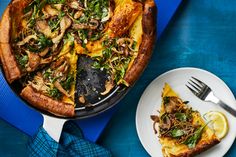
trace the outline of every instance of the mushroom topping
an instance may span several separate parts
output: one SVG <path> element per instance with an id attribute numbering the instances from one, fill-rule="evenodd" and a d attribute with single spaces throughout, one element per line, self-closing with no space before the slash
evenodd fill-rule
<path id="1" fill-rule="evenodd" d="M 81 11 L 77 11 L 74 16 L 74 19 L 78 19 L 82 16 L 83 12 Z"/>
<path id="2" fill-rule="evenodd" d="M 64 16 L 61 21 L 60 23 L 60 27 L 61 33 L 56 37 L 52 39 L 52 42 L 55 44 L 59 44 L 64 35 L 66 30 L 71 26 L 72 22 L 70 18 L 66 16 Z"/>
<path id="3" fill-rule="evenodd" d="M 29 82 L 29 86 L 30 85 L 35 89 L 38 91 L 46 92 L 47 91 L 50 89 L 45 83 L 45 82 L 42 76 L 41 77 L 41 73 L 37 73 L 37 75 L 35 75 L 33 80 Z"/>
<path id="4" fill-rule="evenodd" d="M 67 93 L 67 92 L 61 85 L 58 81 L 55 81 L 54 84 L 55 87 L 62 93 L 66 96 L 69 97 L 70 97 L 72 96 Z"/>
<path id="5" fill-rule="evenodd" d="M 53 72 L 52 76 L 56 78 L 58 78 L 59 81 L 64 81 L 66 78 L 67 72 L 68 74 L 69 67 L 68 60 L 67 62 L 66 58 L 63 57 L 61 58 L 56 62 L 55 62 L 51 65 L 51 69 L 55 69 Z"/>
<path id="6" fill-rule="evenodd" d="M 172 113 L 178 111 L 179 107 L 181 106 L 182 102 L 179 98 L 175 97 L 164 97 L 165 111 L 168 113 Z"/>
<path id="7" fill-rule="evenodd" d="M 69 3 L 68 2 L 68 6 L 73 9 L 79 10 L 83 10 L 85 9 L 81 7 L 78 1 L 73 1 Z"/>
<path id="8" fill-rule="evenodd" d="M 41 59 L 39 55 L 35 53 L 29 52 L 26 51 L 29 59 L 28 64 L 26 70 L 30 72 L 30 71 L 34 71 L 40 64 L 40 61 Z"/>
<path id="9" fill-rule="evenodd" d="M 53 7 L 54 7 L 58 10 L 62 10 L 63 4 L 54 4 Z"/>
<path id="10" fill-rule="evenodd" d="M 94 30 L 98 28 L 99 24 L 99 21 L 94 19 L 91 19 L 89 23 L 89 24 L 82 23 L 80 24 L 73 24 L 73 28 L 76 29 L 90 29 Z"/>
<path id="11" fill-rule="evenodd" d="M 46 64 L 50 63 L 53 59 L 53 57 L 51 55 L 50 57 L 43 59 L 41 59 L 40 64 Z"/>
<path id="12" fill-rule="evenodd" d="M 91 19 L 89 25 L 90 27 L 88 28 L 95 30 L 93 29 L 97 29 L 99 25 L 99 21 L 94 19 Z"/>
<path id="13" fill-rule="evenodd" d="M 127 44 L 130 50 L 134 51 L 132 47 L 134 43 L 134 40 L 133 40 L 129 38 L 121 38 L 117 40 L 117 44 L 123 47 L 126 47 Z"/>
<path id="14" fill-rule="evenodd" d="M 30 35 L 28 36 L 21 41 L 17 43 L 17 46 L 21 46 L 26 44 L 27 43 L 32 39 L 38 40 L 36 39 L 38 39 L 36 35 Z"/>
<path id="15" fill-rule="evenodd" d="M 42 33 L 47 37 L 51 37 L 52 33 L 52 32 L 49 25 L 48 24 L 45 20 L 41 20 L 36 22 L 36 27 L 38 31 Z"/>
<path id="16" fill-rule="evenodd" d="M 51 7 L 50 5 L 46 5 L 42 10 L 44 14 L 45 15 L 49 16 L 47 15 L 51 16 L 55 16 L 59 14 L 59 10 L 56 9 Z M 44 13 L 44 12 L 45 12 L 46 13 Z"/>
<path id="17" fill-rule="evenodd" d="M 162 115 L 161 117 L 161 121 L 162 121 L 159 126 L 162 130 L 169 130 L 171 126 L 171 121 L 168 115 Z"/>
<path id="18" fill-rule="evenodd" d="M 46 56 L 49 51 L 49 50 L 48 46 L 47 48 L 43 50 L 43 51 L 39 53 L 39 56 L 42 57 Z"/>
<path id="19" fill-rule="evenodd" d="M 86 24 L 82 23 L 80 24 L 73 24 L 73 28 L 76 29 L 88 29 L 90 27 Z"/>
<path id="20" fill-rule="evenodd" d="M 82 96 L 79 96 L 79 102 L 83 104 L 86 102 L 84 95 L 80 95 Z"/>
<path id="21" fill-rule="evenodd" d="M 112 89 L 114 86 L 114 84 L 112 80 L 108 81 L 106 81 L 105 86 L 105 91 L 101 93 L 101 95 L 105 95 L 109 93 Z"/>

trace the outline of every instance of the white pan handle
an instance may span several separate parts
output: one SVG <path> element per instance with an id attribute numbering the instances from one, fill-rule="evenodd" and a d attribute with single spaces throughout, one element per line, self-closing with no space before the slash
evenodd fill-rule
<path id="1" fill-rule="evenodd" d="M 62 119 L 48 116 L 48 115 L 43 114 L 44 121 L 43 123 L 43 127 L 50 136 L 57 142 L 59 142 L 59 141 L 63 127 L 64 123 L 68 120 L 64 119 Z"/>

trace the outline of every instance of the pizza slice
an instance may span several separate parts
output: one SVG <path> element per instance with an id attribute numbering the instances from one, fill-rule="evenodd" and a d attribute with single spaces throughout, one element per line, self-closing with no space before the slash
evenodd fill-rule
<path id="1" fill-rule="evenodd" d="M 219 143 L 220 141 L 216 136 L 212 130 L 207 126 L 208 124 L 201 117 L 200 113 L 187 105 L 187 101 L 184 102 L 171 88 L 168 84 L 165 84 L 162 94 L 162 103 L 159 116 L 151 116 L 152 120 L 154 120 L 154 124 L 153 124 L 155 132 L 159 134 L 159 140 L 162 146 L 162 152 L 164 157 L 188 157 L 196 155 L 206 150 Z M 155 129 L 155 124 L 158 123 L 158 130 Z"/>
<path id="2" fill-rule="evenodd" d="M 40 109 L 45 110 L 52 113 L 56 115 L 62 116 L 73 117 L 75 113 L 75 94 L 76 74 L 77 60 L 78 58 L 74 50 L 66 55 L 62 56 L 55 61 L 51 63 L 49 67 L 45 68 L 42 70 L 37 72 L 35 76 L 29 81 L 25 83 L 26 87 L 22 90 L 21 95 L 23 98 L 34 106 Z"/>

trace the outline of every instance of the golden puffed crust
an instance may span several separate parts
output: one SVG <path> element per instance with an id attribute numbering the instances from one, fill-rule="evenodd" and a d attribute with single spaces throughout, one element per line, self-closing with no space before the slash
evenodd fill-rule
<path id="1" fill-rule="evenodd" d="M 146 0 L 143 7 L 142 24 L 143 32 L 141 46 L 140 44 L 138 55 L 130 69 L 126 74 L 124 80 L 130 84 L 131 85 L 133 85 L 135 82 L 140 76 L 144 70 L 147 65 L 149 60 L 151 57 L 155 42 L 156 36 L 156 23 L 157 9 L 155 4 L 153 0 Z"/>

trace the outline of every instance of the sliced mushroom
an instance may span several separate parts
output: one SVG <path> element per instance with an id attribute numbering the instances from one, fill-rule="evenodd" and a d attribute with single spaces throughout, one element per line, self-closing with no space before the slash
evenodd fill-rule
<path id="1" fill-rule="evenodd" d="M 54 4 L 53 7 L 54 7 L 58 10 L 62 10 L 63 4 Z"/>
<path id="2" fill-rule="evenodd" d="M 90 29 L 97 29 L 99 25 L 99 21 L 95 19 L 91 19 L 89 23 Z"/>
<path id="3" fill-rule="evenodd" d="M 34 81 L 29 81 L 29 85 L 30 85 L 35 89 L 38 91 L 40 91 L 44 93 L 46 93 L 50 88 L 46 85 L 41 73 L 37 73 L 37 76 L 36 74 L 33 80 Z"/>
<path id="4" fill-rule="evenodd" d="M 73 24 L 73 28 L 76 29 L 88 29 L 90 27 L 86 24 L 80 23 L 82 24 Z"/>
<path id="5" fill-rule="evenodd" d="M 81 11 L 77 11 L 74 16 L 74 19 L 78 19 L 82 16 L 83 12 Z"/>
<path id="6" fill-rule="evenodd" d="M 80 103 L 84 104 L 86 101 L 84 95 L 80 95 L 78 99 Z"/>
<path id="7" fill-rule="evenodd" d="M 24 45 L 30 41 L 32 39 L 38 40 L 36 39 L 38 39 L 36 35 L 30 35 L 28 36 L 21 41 L 16 44 L 19 46 L 20 46 Z"/>
<path id="8" fill-rule="evenodd" d="M 107 94 L 113 89 L 114 85 L 113 81 L 109 80 L 110 81 L 106 81 L 105 84 L 105 91 L 100 94 L 102 95 L 106 95 Z"/>
<path id="9" fill-rule="evenodd" d="M 99 25 L 99 21 L 95 20 L 96 19 L 91 19 L 89 23 L 89 25 L 84 23 L 78 24 L 73 24 L 73 28 L 76 29 L 93 29 L 91 30 L 97 29 Z"/>
<path id="10" fill-rule="evenodd" d="M 181 105 L 182 101 L 177 97 L 169 97 L 169 101 L 166 105 L 165 103 L 165 111 L 168 113 L 172 113 L 178 111 L 180 106 L 183 106 Z"/>
<path id="11" fill-rule="evenodd" d="M 69 3 L 68 2 L 68 6 L 73 9 L 79 10 L 83 10 L 85 9 L 81 7 L 78 1 L 73 1 Z"/>
<path id="12" fill-rule="evenodd" d="M 48 24 L 46 20 L 41 20 L 36 22 L 36 27 L 38 31 L 42 33 L 47 37 L 51 37 L 52 33 L 52 32 L 49 25 Z"/>
<path id="13" fill-rule="evenodd" d="M 70 97 L 72 96 L 68 94 L 68 93 L 61 85 L 58 81 L 55 81 L 54 84 L 55 87 L 62 93 L 68 97 Z"/>
<path id="14" fill-rule="evenodd" d="M 61 33 L 56 37 L 52 39 L 52 42 L 55 44 L 59 44 L 64 35 L 65 31 L 71 26 L 72 22 L 70 18 L 66 16 L 64 16 L 61 21 L 60 23 L 60 27 Z"/>
<path id="15" fill-rule="evenodd" d="M 44 11 L 51 16 L 54 16 L 59 15 L 59 10 L 56 9 L 51 7 L 50 5 L 46 5 L 44 8 Z"/>
<path id="16" fill-rule="evenodd" d="M 62 65 L 66 60 L 64 57 L 59 58 L 56 62 L 54 62 L 52 63 L 50 67 L 51 69 L 55 69 Z"/>
<path id="17" fill-rule="evenodd" d="M 53 57 L 51 55 L 50 57 L 43 59 L 41 59 L 40 64 L 46 64 L 50 63 L 53 59 Z"/>
<path id="18" fill-rule="evenodd" d="M 41 59 L 39 55 L 35 53 L 29 52 L 27 52 L 28 57 L 29 59 L 26 70 L 30 72 L 35 70 L 40 64 L 40 61 Z"/>
<path id="19" fill-rule="evenodd" d="M 169 117 L 167 116 L 165 116 L 164 120 L 163 118 L 159 126 L 161 129 L 165 130 L 169 130 L 171 126 L 171 121 Z"/>
<path id="20" fill-rule="evenodd" d="M 39 56 L 42 57 L 46 56 L 49 51 L 49 50 L 48 46 L 47 48 L 43 50 L 43 51 L 39 53 Z"/>

